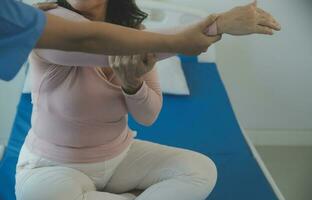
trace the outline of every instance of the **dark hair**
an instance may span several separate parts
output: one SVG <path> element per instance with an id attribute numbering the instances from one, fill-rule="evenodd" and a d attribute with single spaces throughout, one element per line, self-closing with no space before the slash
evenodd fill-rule
<path id="1" fill-rule="evenodd" d="M 134 28 L 139 28 L 142 23 L 148 16 L 148 14 L 139 9 L 137 5 L 134 0 L 109 0 L 108 2 L 107 11 L 106 22 L 107 22 L 123 26 Z M 73 11 L 78 12 L 65 0 L 59 0 L 57 1 L 58 5 Z"/>

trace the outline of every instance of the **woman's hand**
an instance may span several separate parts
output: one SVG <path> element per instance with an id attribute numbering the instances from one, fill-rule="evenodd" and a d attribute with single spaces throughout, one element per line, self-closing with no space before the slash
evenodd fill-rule
<path id="1" fill-rule="evenodd" d="M 226 33 L 233 35 L 246 35 L 255 33 L 273 35 L 273 30 L 278 31 L 282 28 L 280 25 L 270 14 L 263 10 L 257 7 L 257 3 L 256 1 L 252 3 L 245 6 L 237 7 L 229 11 L 219 15 L 217 20 L 218 32 L 219 34 Z"/>
<path id="2" fill-rule="evenodd" d="M 57 8 L 58 6 L 58 4 L 57 3 L 49 2 L 41 2 L 43 3 L 39 3 L 33 4 L 33 6 L 41 10 L 46 11 Z"/>
<path id="3" fill-rule="evenodd" d="M 156 62 L 156 59 L 154 54 L 148 54 L 141 56 L 142 55 L 127 56 L 109 56 L 109 62 L 111 67 L 115 74 L 119 79 L 121 81 L 123 90 L 128 94 L 135 94 L 141 87 L 143 82 L 142 77 L 146 74 L 152 70 Z"/>
<path id="4" fill-rule="evenodd" d="M 208 27 L 209 27 L 216 22 L 217 16 L 217 15 L 212 14 L 214 15 L 211 15 L 206 19 L 194 25 L 190 26 L 176 34 L 178 40 L 174 42 L 175 47 L 178 47 L 178 51 L 176 52 L 181 53 L 187 55 L 198 55 L 204 52 L 206 52 L 210 45 L 217 42 L 221 39 L 221 35 L 213 36 L 209 37 L 204 33 L 206 32 Z"/>

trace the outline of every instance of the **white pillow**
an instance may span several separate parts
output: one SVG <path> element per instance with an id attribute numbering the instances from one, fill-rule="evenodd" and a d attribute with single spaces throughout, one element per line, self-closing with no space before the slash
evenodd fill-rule
<path id="1" fill-rule="evenodd" d="M 31 84 L 30 86 L 31 82 L 30 78 L 29 67 L 28 70 L 26 72 L 26 76 L 23 89 L 22 93 L 31 93 Z M 22 67 L 27 68 L 28 66 L 28 62 Z"/>
<path id="2" fill-rule="evenodd" d="M 184 71 L 183 71 L 180 58 L 176 56 L 169 58 L 159 62 L 157 62 L 156 66 L 157 68 L 160 82 L 162 91 L 166 94 L 181 95 L 190 95 L 190 93 L 185 76 Z"/>
<path id="3" fill-rule="evenodd" d="M 215 63 L 216 61 L 216 49 L 215 45 L 211 45 L 208 49 L 208 51 L 199 55 L 198 58 L 198 62 L 201 63 Z"/>

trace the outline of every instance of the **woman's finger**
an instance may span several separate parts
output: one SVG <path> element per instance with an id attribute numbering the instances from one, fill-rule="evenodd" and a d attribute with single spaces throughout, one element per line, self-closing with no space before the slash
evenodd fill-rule
<path id="1" fill-rule="evenodd" d="M 145 56 L 143 61 L 142 62 L 142 67 L 143 67 L 142 71 L 145 72 L 142 74 L 144 74 L 151 71 L 154 67 L 156 62 L 156 59 L 155 54 L 151 53 L 147 53 Z"/>
<path id="2" fill-rule="evenodd" d="M 209 43 L 208 47 L 212 45 L 212 44 L 217 42 L 221 40 L 222 39 L 222 35 L 216 35 L 218 36 L 208 37 L 209 39 Z"/>
<path id="3" fill-rule="evenodd" d="M 134 65 L 138 65 L 141 61 L 142 60 L 141 55 L 133 55 L 132 58 L 132 64 Z"/>
<path id="4" fill-rule="evenodd" d="M 108 57 L 109 65 L 110 67 L 114 67 L 115 65 L 115 56 L 110 56 Z"/>
<path id="5" fill-rule="evenodd" d="M 120 67 L 116 65 L 116 62 L 115 61 L 117 56 L 109 56 L 109 64 L 110 66 L 115 72 L 120 73 Z"/>
<path id="6" fill-rule="evenodd" d="M 121 65 L 124 66 L 128 66 L 130 64 L 131 56 L 124 56 L 122 57 L 121 58 Z"/>
<path id="7" fill-rule="evenodd" d="M 121 72 L 121 68 L 118 66 L 112 66 L 114 67 L 111 67 L 115 73 L 116 71 L 119 75 Z"/>
<path id="8" fill-rule="evenodd" d="M 135 64 L 137 71 L 136 69 L 136 73 L 135 73 L 137 78 L 140 78 L 141 77 L 148 72 L 150 67 L 147 63 L 147 54 L 143 54 L 145 55 L 139 55 L 135 56 L 135 59 L 134 57 L 136 64 Z"/>
<path id="9" fill-rule="evenodd" d="M 280 30 L 280 26 L 274 22 L 274 21 L 263 18 L 261 18 L 258 23 L 258 25 L 265 26 L 267 27 L 275 30 L 278 31 Z"/>
<path id="10" fill-rule="evenodd" d="M 268 20 L 272 22 L 276 28 L 278 30 L 282 29 L 281 28 L 280 24 L 276 21 L 272 15 L 265 11 L 260 8 L 257 8 L 257 12 L 259 16 L 259 21 L 262 21 L 262 24 L 264 20 Z"/>
<path id="11" fill-rule="evenodd" d="M 272 29 L 265 26 L 258 25 L 256 28 L 256 33 L 269 35 L 273 35 L 274 34 Z"/>
<path id="12" fill-rule="evenodd" d="M 148 53 L 147 56 L 147 64 L 149 67 L 150 65 L 152 69 L 156 63 L 156 58 L 155 54 L 151 53 Z"/>
<path id="13" fill-rule="evenodd" d="M 116 67 L 120 67 L 121 63 L 121 56 L 117 56 L 116 55 L 115 60 L 114 62 Z"/>

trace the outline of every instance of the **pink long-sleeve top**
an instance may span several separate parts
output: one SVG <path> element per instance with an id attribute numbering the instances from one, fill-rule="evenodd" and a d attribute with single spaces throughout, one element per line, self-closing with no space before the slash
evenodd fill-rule
<path id="1" fill-rule="evenodd" d="M 157 75 L 157 71 L 154 69 L 143 77 L 143 84 L 136 94 L 132 95 L 128 95 L 122 90 L 120 81 L 114 74 L 106 75 L 99 65 L 100 56 L 95 57 L 93 62 L 92 55 L 79 53 L 77 54 L 64 53 L 50 50 L 34 50 L 30 56 L 30 68 L 33 109 L 32 120 L 32 127 L 26 139 L 26 146 L 33 152 L 42 156 L 59 162 L 76 163 L 83 163 L 98 162 L 113 158 L 127 148 L 133 139 L 133 134 L 128 125 L 128 113 L 130 113 L 138 123 L 145 125 L 151 125 L 157 118 L 162 106 L 162 95 Z M 83 61 L 81 66 L 76 61 Z M 71 15 L 61 15 L 66 18 Z M 64 58 L 67 62 L 64 66 Z"/>

